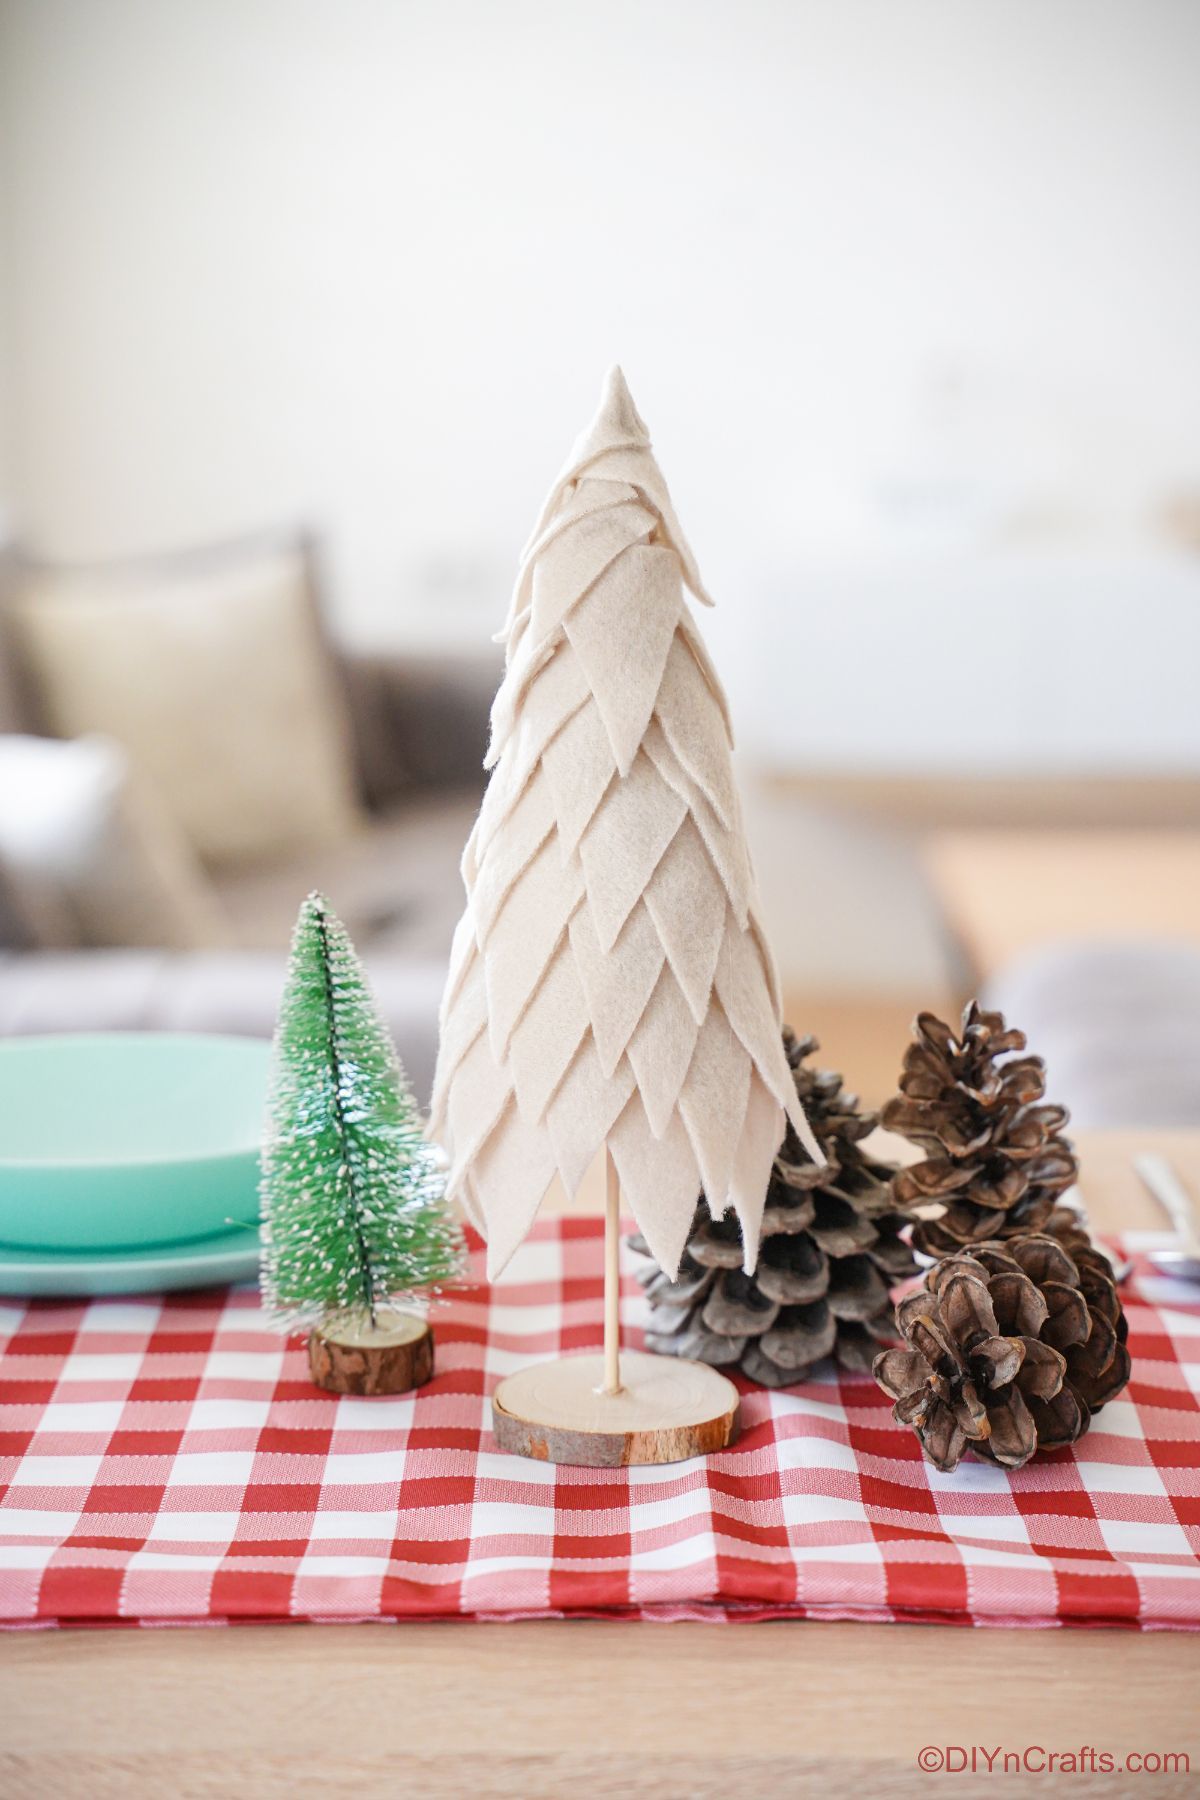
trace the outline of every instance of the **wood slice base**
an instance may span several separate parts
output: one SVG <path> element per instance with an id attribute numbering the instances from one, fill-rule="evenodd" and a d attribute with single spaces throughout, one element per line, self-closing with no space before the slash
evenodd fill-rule
<path id="1" fill-rule="evenodd" d="M 531 1366 L 501 1381 L 493 1396 L 493 1428 L 499 1447 L 508 1452 L 550 1462 L 598 1467 L 669 1463 L 722 1449 L 733 1443 L 737 1429 L 738 1392 L 730 1381 L 711 1367 L 695 1362 L 629 1350 L 621 1355 L 622 1392 L 612 1396 L 600 1392 L 605 1367 L 602 1354 L 585 1353 Z"/>
<path id="2" fill-rule="evenodd" d="M 313 1383 L 331 1392 L 369 1396 L 397 1394 L 420 1386 L 432 1378 L 434 1367 L 434 1342 L 432 1330 L 422 1317 L 404 1312 L 381 1313 L 376 1326 L 326 1326 L 313 1329 L 308 1341 L 309 1367 Z"/>

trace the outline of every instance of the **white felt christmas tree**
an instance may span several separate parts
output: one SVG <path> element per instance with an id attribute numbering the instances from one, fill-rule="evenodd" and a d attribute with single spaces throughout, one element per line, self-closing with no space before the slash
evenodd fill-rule
<path id="1" fill-rule="evenodd" d="M 601 1149 L 610 1153 L 610 1214 L 616 1211 L 614 1175 L 645 1239 L 664 1270 L 677 1271 L 701 1187 L 714 1214 L 732 1207 L 741 1224 L 747 1267 L 753 1267 L 772 1161 L 790 1118 L 812 1156 L 822 1158 L 800 1107 L 782 1043 L 778 981 L 761 927 L 731 760 L 732 736 L 727 703 L 683 593 L 710 604 L 621 370 L 612 370 L 597 415 L 556 481 L 524 554 L 505 632 L 507 669 L 493 708 L 489 786 L 462 860 L 467 902 L 456 936 L 443 1007 L 431 1129 L 450 1153 L 449 1185 L 488 1241 L 488 1275 L 497 1276 L 525 1236 L 556 1173 L 572 1193 Z"/>

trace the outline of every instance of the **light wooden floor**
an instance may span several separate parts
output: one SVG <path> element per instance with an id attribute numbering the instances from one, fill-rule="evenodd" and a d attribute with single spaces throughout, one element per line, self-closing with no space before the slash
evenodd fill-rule
<path id="1" fill-rule="evenodd" d="M 161 1632 L 60 1633 L 0 1643 L 0 1792 L 9 1800 L 244 1796 L 248 1800 L 289 1800 L 296 1795 L 433 1798 L 650 1795 L 656 1800 L 786 1800 L 804 1793 L 845 1800 L 940 1793 L 1194 1796 L 1199 1777 L 992 1777 L 990 1782 L 922 1774 L 917 1754 L 935 1746 L 1183 1751 L 1200 1772 L 1200 1636 L 1040 1631 L 954 1631 L 927 1626 L 630 1624 L 583 1621 L 419 1626 L 293 1626 Z M 955 1673 L 965 1651 L 969 1679 Z"/>

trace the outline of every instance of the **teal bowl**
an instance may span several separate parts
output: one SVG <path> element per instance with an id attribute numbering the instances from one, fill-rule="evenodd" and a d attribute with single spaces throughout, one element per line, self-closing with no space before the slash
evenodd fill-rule
<path id="1" fill-rule="evenodd" d="M 187 1034 L 121 1033 L 10 1039 L 0 1043 L 0 1248 L 110 1252 L 199 1242 L 229 1231 L 231 1223 L 253 1226 L 258 1218 L 259 1152 L 271 1045 L 261 1040 Z"/>

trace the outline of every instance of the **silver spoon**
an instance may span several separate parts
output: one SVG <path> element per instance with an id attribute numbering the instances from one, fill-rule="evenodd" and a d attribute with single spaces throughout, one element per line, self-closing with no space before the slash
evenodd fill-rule
<path id="1" fill-rule="evenodd" d="M 1166 1213 L 1176 1234 L 1177 1243 L 1169 1248 L 1148 1250 L 1147 1259 L 1163 1273 L 1179 1279 L 1200 1282 L 1200 1224 L 1190 1197 L 1172 1164 L 1162 1155 L 1147 1153 L 1134 1157 L 1134 1168 L 1145 1186 Z"/>

